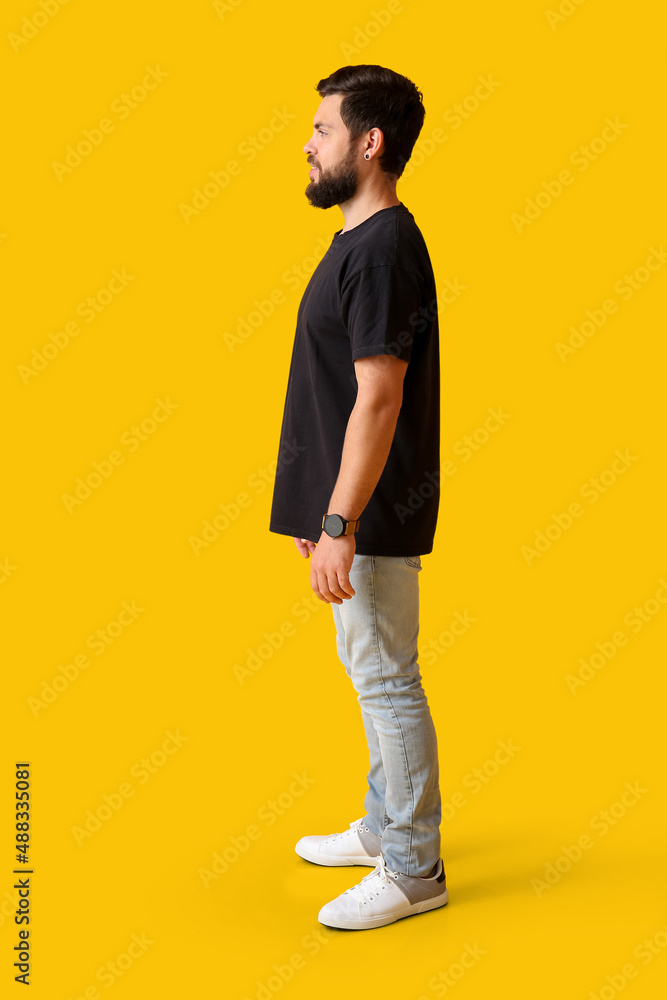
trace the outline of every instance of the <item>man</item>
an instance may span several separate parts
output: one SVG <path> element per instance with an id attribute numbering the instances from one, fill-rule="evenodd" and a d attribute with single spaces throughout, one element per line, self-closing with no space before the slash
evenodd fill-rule
<path id="1" fill-rule="evenodd" d="M 420 90 L 407 78 L 377 65 L 344 66 L 316 85 L 321 100 L 313 121 L 313 134 L 303 148 L 311 167 L 306 196 L 315 208 L 340 207 L 345 221 L 309 280 L 299 307 L 279 448 L 291 447 L 290 461 L 278 462 L 269 530 L 292 536 L 301 555 L 311 559 L 310 583 L 318 598 L 332 605 L 339 656 L 358 696 L 370 754 L 366 815 L 340 834 L 305 836 L 295 845 L 298 855 L 321 866 L 366 865 L 374 870 L 319 911 L 318 920 L 328 926 L 352 929 L 374 928 L 448 902 L 439 831 L 441 812 L 436 734 L 417 665 L 418 583 L 422 555 L 432 551 L 439 501 L 439 353 L 436 290 L 428 251 L 413 216 L 396 195 L 396 185 L 421 130 L 425 114 Z"/>

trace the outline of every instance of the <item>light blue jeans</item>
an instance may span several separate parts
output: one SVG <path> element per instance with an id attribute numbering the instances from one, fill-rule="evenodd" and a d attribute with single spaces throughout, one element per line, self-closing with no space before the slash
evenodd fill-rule
<path id="1" fill-rule="evenodd" d="M 382 838 L 382 853 L 388 868 L 413 876 L 425 875 L 440 857 L 440 837 L 441 807 L 437 739 L 418 665 L 419 587 L 420 557 L 355 555 L 349 577 L 356 594 L 339 605 L 331 603 L 336 628 L 337 652 L 358 695 L 370 756 L 364 821 L 370 830 Z"/>

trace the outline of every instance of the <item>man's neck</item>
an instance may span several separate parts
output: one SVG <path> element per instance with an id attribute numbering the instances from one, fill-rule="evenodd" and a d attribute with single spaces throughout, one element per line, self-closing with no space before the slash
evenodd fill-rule
<path id="1" fill-rule="evenodd" d="M 385 192 L 379 195 L 368 197 L 354 198 L 339 206 L 344 216 L 344 225 L 341 234 L 351 230 L 382 209 L 401 204 L 395 190 Z"/>

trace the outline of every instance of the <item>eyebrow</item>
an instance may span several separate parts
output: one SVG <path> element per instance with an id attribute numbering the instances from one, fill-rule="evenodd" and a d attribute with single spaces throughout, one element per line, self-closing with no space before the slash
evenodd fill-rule
<path id="1" fill-rule="evenodd" d="M 315 122 L 313 126 L 315 130 L 316 129 L 317 129 L 321 126 L 327 127 L 328 128 L 335 129 L 335 125 L 325 122 Z"/>

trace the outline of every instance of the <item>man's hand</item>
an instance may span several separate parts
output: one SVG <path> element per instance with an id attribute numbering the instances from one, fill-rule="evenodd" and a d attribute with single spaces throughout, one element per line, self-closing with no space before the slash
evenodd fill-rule
<path id="1" fill-rule="evenodd" d="M 317 597 L 328 603 L 342 604 L 344 599 L 349 599 L 356 593 L 349 580 L 349 575 L 356 549 L 355 534 L 333 538 L 323 531 L 317 544 L 311 563 L 311 586 Z"/>
<path id="2" fill-rule="evenodd" d="M 314 552 L 316 548 L 316 544 L 308 539 L 293 537 L 293 539 L 300 553 L 304 558 L 308 558 L 310 554 Z"/>

